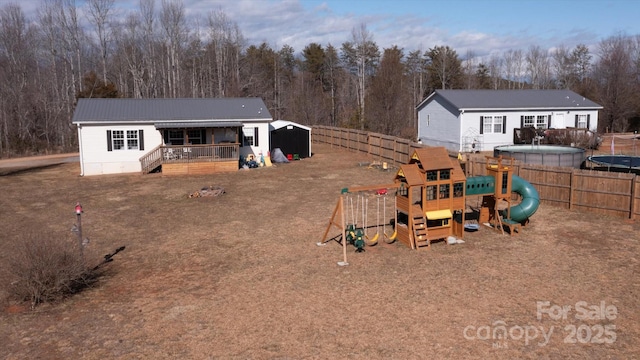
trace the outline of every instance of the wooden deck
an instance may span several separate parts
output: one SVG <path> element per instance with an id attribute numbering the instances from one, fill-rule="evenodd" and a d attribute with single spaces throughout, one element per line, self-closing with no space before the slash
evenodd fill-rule
<path id="1" fill-rule="evenodd" d="M 239 144 L 206 144 L 204 145 L 164 146 L 159 146 L 141 158 L 140 159 L 143 173 L 149 173 L 161 165 L 163 175 L 209 174 L 224 172 L 229 172 L 238 170 L 239 153 Z"/>

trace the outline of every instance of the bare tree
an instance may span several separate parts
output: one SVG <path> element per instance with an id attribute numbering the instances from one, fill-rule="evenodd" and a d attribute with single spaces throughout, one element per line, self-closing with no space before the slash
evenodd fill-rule
<path id="1" fill-rule="evenodd" d="M 94 25 L 97 33 L 100 52 L 100 58 L 102 66 L 102 79 L 105 84 L 107 81 L 107 66 L 108 44 L 110 37 L 109 21 L 113 11 L 114 0 L 88 0 L 87 4 L 89 21 Z"/>
<path id="2" fill-rule="evenodd" d="M 181 0 L 163 0 L 162 5 L 160 19 L 164 34 L 166 54 L 164 71 L 168 97 L 174 98 L 182 95 L 180 88 L 181 82 L 181 60 L 182 52 L 188 37 L 188 30 L 186 27 L 186 20 L 185 16 L 184 5 Z"/>
<path id="3" fill-rule="evenodd" d="M 524 58 L 522 50 L 514 50 L 510 49 L 504 53 L 505 75 L 508 80 L 509 80 L 508 89 L 522 89 L 524 86 L 524 79 L 525 73 Z"/>
<path id="4" fill-rule="evenodd" d="M 367 84 L 367 79 L 374 73 L 379 57 L 379 51 L 377 46 L 373 40 L 372 34 L 368 31 L 365 23 L 362 23 L 359 27 L 352 29 L 351 37 L 351 41 L 343 44 L 342 47 L 343 59 L 349 67 L 355 68 L 357 76 L 358 128 L 364 129 L 365 125 L 365 104 Z"/>
<path id="5" fill-rule="evenodd" d="M 34 134 L 36 118 L 33 107 L 29 100 L 29 96 L 36 90 L 33 82 L 35 79 L 29 75 L 37 70 L 35 45 L 37 44 L 35 27 L 30 26 L 21 8 L 15 4 L 8 4 L 0 9 L 0 65 L 0 81 L 10 86 L 3 86 L 0 93 L 2 101 L 0 105 L 0 138 L 4 143 L 0 148 L 22 151 L 27 144 L 35 142 Z"/>
<path id="6" fill-rule="evenodd" d="M 495 90 L 501 88 L 502 75 L 502 71 L 503 65 L 502 59 L 497 53 L 492 53 L 489 59 L 488 65 L 489 75 L 491 79 L 492 87 Z"/>
<path id="7" fill-rule="evenodd" d="M 139 0 L 139 11 L 141 19 L 142 33 L 142 41 L 144 45 L 143 57 L 144 79 L 142 91 L 144 97 L 149 97 L 154 98 L 160 96 L 159 91 L 161 87 L 158 83 L 158 71 L 161 66 L 158 57 L 159 53 L 158 48 L 158 38 L 156 30 L 156 23 L 155 0 Z"/>
<path id="8" fill-rule="evenodd" d="M 427 62 L 421 50 L 416 50 L 409 53 L 406 59 L 405 64 L 410 81 L 411 87 L 410 89 L 411 93 L 411 102 L 406 105 L 410 107 L 411 115 L 411 123 L 407 126 L 417 130 L 418 122 L 417 111 L 415 111 L 415 107 L 420 103 L 425 96 L 427 69 L 426 71 Z"/>
<path id="9" fill-rule="evenodd" d="M 571 55 L 570 50 L 563 45 L 561 45 L 552 52 L 552 57 L 553 61 L 552 65 L 557 85 L 560 89 L 568 89 L 573 87 L 575 83 L 575 64 L 574 59 Z"/>
<path id="10" fill-rule="evenodd" d="M 226 14 L 221 10 L 217 10 L 209 13 L 208 19 L 209 29 L 210 44 L 213 50 L 213 56 L 215 60 L 215 82 L 217 85 L 217 96 L 226 96 L 228 86 L 233 83 L 235 73 L 232 69 L 237 66 L 238 56 L 243 39 L 237 23 L 230 20 Z"/>
<path id="11" fill-rule="evenodd" d="M 118 88 L 125 97 L 142 98 L 144 84 L 143 45 L 141 37 L 141 22 L 139 14 L 135 13 L 130 13 L 119 26 L 114 26 L 113 36 L 114 44 L 114 54 L 112 61 L 117 68 Z"/>
<path id="12" fill-rule="evenodd" d="M 598 86 L 599 102 L 604 108 L 602 112 L 601 130 L 622 131 L 626 130 L 628 118 L 635 113 L 634 104 L 634 89 L 629 80 L 635 73 L 635 64 L 631 57 L 632 51 L 632 41 L 628 36 L 618 35 L 606 39 L 600 42 L 598 52 L 599 60 L 596 64 L 594 72 Z"/>
<path id="13" fill-rule="evenodd" d="M 529 46 L 529 48 L 525 58 L 527 65 L 527 71 L 531 85 L 532 85 L 533 89 L 543 89 L 545 80 L 546 72 L 548 68 L 548 64 L 546 52 L 540 47 L 536 45 Z"/>
<path id="14" fill-rule="evenodd" d="M 475 80 L 476 76 L 476 70 L 478 65 L 477 62 L 477 58 L 473 50 L 468 50 L 466 53 L 465 58 L 462 62 L 464 71 L 464 75 L 466 79 L 466 89 L 472 89 L 476 87 Z"/>

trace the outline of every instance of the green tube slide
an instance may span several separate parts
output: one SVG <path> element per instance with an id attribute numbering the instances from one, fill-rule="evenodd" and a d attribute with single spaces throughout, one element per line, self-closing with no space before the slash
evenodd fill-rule
<path id="1" fill-rule="evenodd" d="M 512 174 L 512 191 L 517 193 L 522 196 L 522 201 L 517 205 L 512 206 L 510 209 L 510 216 L 513 221 L 522 222 L 526 221 L 530 217 L 537 211 L 540 202 L 539 195 L 537 191 L 532 184 L 518 176 Z M 503 211 L 501 215 L 506 216 L 506 211 Z"/>
<path id="2" fill-rule="evenodd" d="M 512 174 L 512 191 L 517 193 L 522 196 L 522 200 L 520 204 L 510 207 L 510 215 L 512 220 L 518 222 L 523 222 L 533 215 L 537 210 L 539 206 L 539 194 L 532 184 L 518 176 Z M 491 176 L 479 176 L 467 178 L 466 195 L 490 195 L 494 193 L 495 189 L 495 179 Z M 506 211 L 503 211 L 501 215 L 506 217 Z"/>

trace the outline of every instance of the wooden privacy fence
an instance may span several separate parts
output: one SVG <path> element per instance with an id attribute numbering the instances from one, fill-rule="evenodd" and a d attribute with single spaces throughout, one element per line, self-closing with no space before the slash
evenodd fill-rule
<path id="1" fill-rule="evenodd" d="M 596 171 L 562 167 L 555 167 L 522 163 L 516 160 L 514 173 L 531 183 L 536 189 L 540 196 L 541 203 L 593 213 L 623 217 L 633 219 L 640 214 L 640 183 L 635 174 Z M 466 167 L 467 177 L 485 175 L 486 160 L 472 159 L 467 162 Z"/>
<path id="2" fill-rule="evenodd" d="M 314 126 L 312 130 L 312 142 L 323 143 L 368 155 L 377 160 L 387 162 L 393 165 L 397 165 L 407 163 L 410 156 L 416 148 L 424 147 L 424 145 L 405 139 L 377 133 L 372 133 L 358 130 L 324 126 Z"/>
<path id="3" fill-rule="evenodd" d="M 531 183 L 539 193 L 541 203 L 573 210 L 578 210 L 592 213 L 622 217 L 633 219 L 640 215 L 640 182 L 634 174 L 586 170 L 562 167 L 553 167 L 541 165 L 527 164 L 516 161 L 514 173 Z M 397 165 L 407 163 L 413 150 L 425 146 L 408 140 L 385 135 L 356 130 L 321 126 L 312 129 L 312 142 L 323 143 L 368 155 L 374 159 Z M 486 175 L 486 159 L 470 159 L 464 166 L 467 177 Z M 450 156 L 456 157 L 457 153 L 450 152 Z"/>

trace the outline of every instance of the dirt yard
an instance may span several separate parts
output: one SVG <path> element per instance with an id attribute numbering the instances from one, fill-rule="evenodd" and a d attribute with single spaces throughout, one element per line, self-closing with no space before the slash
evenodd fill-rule
<path id="1" fill-rule="evenodd" d="M 0 246 L 20 240 L 23 232 L 37 230 L 73 241 L 74 206 L 77 200 L 84 206 L 83 228 L 90 241 L 86 251 L 96 259 L 123 245 L 127 249 L 118 254 L 96 286 L 58 304 L 38 306 L 34 311 L 5 299 L 0 316 L 0 358 L 7 359 L 437 359 L 623 359 L 640 358 L 640 242 L 640 223 L 542 206 L 520 236 L 501 235 L 488 228 L 464 235 L 465 244 L 435 243 L 430 251 L 413 251 L 400 244 L 379 244 L 359 254 L 348 248 L 349 267 L 336 266 L 342 258 L 342 247 L 334 241 L 323 247 L 318 246 L 343 187 L 391 183 L 394 173 L 358 165 L 367 159 L 326 146 L 314 145 L 314 157 L 288 164 L 212 176 L 164 177 L 159 174 L 80 177 L 77 162 L 1 175 Z M 208 186 L 225 188 L 224 195 L 189 199 L 188 194 Z M 0 266 L 9 254 L 0 251 Z"/>

